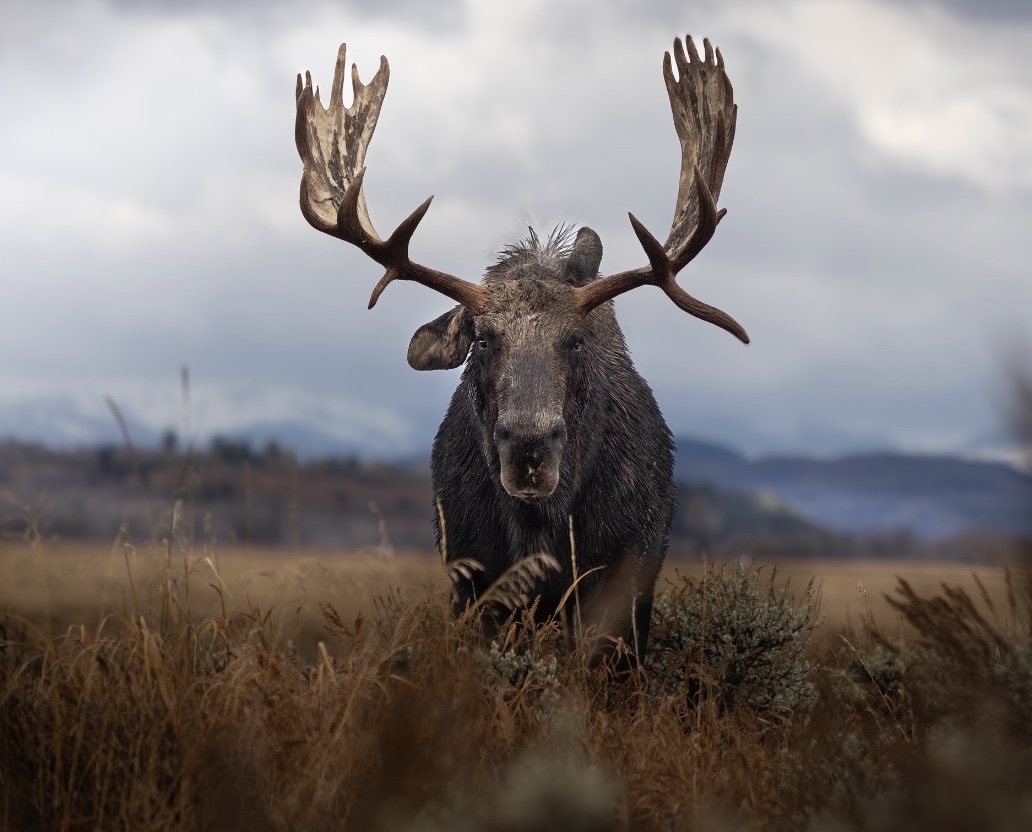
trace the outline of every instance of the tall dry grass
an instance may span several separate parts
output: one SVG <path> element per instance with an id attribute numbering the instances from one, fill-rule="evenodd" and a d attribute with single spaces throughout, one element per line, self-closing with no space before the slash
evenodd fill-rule
<path id="1" fill-rule="evenodd" d="M 893 600 L 906 629 L 843 634 L 809 650 L 806 678 L 817 694 L 790 700 L 752 695 L 768 673 L 770 685 L 783 684 L 758 661 L 747 696 L 736 696 L 727 657 L 762 648 L 800 668 L 799 643 L 816 625 L 804 595 L 794 600 L 771 572 L 720 585 L 715 569 L 674 589 L 665 609 L 684 612 L 705 641 L 736 639 L 749 627 L 797 627 L 788 640 L 744 638 L 722 649 L 685 639 L 679 664 L 668 637 L 661 662 L 618 676 L 563 647 L 558 623 L 543 628 L 513 619 L 487 644 L 473 616 L 453 617 L 444 591 L 407 598 L 389 591 L 367 617 L 351 619 L 326 606 L 322 644 L 302 657 L 265 609 L 197 618 L 169 579 L 163 603 L 148 606 L 133 598 L 128 615 L 107 617 L 98 627 L 76 626 L 55 639 L 10 616 L 0 626 L 0 824 L 4 830 L 325 830 L 971 829 L 1032 829 L 1032 581 L 1009 576 L 1006 603 L 947 587 L 935 596 L 920 595 L 902 582 Z M 799 685 L 797 672 L 780 675 Z"/>

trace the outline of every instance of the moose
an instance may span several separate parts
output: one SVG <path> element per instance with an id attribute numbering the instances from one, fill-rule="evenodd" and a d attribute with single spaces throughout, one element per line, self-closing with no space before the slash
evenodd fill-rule
<path id="1" fill-rule="evenodd" d="M 300 189 L 300 211 L 314 228 L 354 245 L 386 270 L 368 301 L 371 310 L 387 285 L 397 279 L 416 281 L 452 299 L 458 306 L 416 330 L 408 349 L 408 364 L 418 371 L 466 367 L 433 443 L 431 468 L 438 546 L 449 563 L 476 561 L 484 568 L 458 575 L 454 595 L 457 610 L 467 609 L 507 570 L 542 552 L 552 555 L 559 568 L 540 574 L 533 592 L 537 619 L 571 614 L 574 601 L 595 655 L 645 656 L 656 580 L 666 555 L 676 503 L 672 458 L 673 440 L 648 384 L 634 369 L 611 300 L 642 285 L 658 286 L 682 311 L 724 329 L 748 344 L 745 330 L 727 314 L 690 296 L 676 282 L 676 275 L 705 248 L 725 212 L 716 207 L 735 132 L 737 110 L 721 54 L 705 39 L 702 57 L 690 36 L 664 55 L 663 72 L 682 153 L 678 193 L 670 234 L 663 245 L 630 213 L 629 218 L 649 265 L 601 277 L 602 243 L 593 229 L 559 229 L 543 241 L 532 231 L 526 240 L 506 247 L 478 284 L 411 261 L 408 244 L 433 199 L 427 199 L 384 241 L 372 227 L 363 191 L 364 161 L 388 85 L 389 67 L 385 56 L 369 84 L 362 84 L 352 65 L 353 104 L 346 108 L 343 101 L 346 46 L 339 48 L 328 109 L 323 107 L 309 75 L 297 77 L 296 145 L 304 166 Z"/>

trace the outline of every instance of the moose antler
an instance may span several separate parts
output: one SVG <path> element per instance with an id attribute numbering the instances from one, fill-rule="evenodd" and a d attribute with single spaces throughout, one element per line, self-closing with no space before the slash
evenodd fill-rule
<path id="1" fill-rule="evenodd" d="M 704 39 L 705 58 L 700 56 L 690 36 L 686 38 L 687 58 L 679 38 L 674 41 L 674 54 L 680 79 L 674 79 L 669 52 L 665 54 L 663 70 L 676 130 L 683 149 L 678 197 L 670 233 L 665 245 L 661 245 L 633 214 L 629 214 L 632 227 L 649 260 L 649 266 L 611 275 L 574 290 L 575 302 L 583 314 L 618 295 L 643 285 L 658 285 L 680 309 L 692 315 L 721 327 L 748 344 L 749 339 L 743 328 L 727 314 L 690 296 L 676 282 L 675 277 L 708 243 L 726 210 L 717 211 L 716 204 L 734 138 L 737 110 L 720 51 L 714 52 L 708 39 Z"/>
<path id="2" fill-rule="evenodd" d="M 318 88 L 313 92 L 310 72 L 306 72 L 304 85 L 298 73 L 296 89 L 297 114 L 295 132 L 296 145 L 304 166 L 300 189 L 300 207 L 305 218 L 316 229 L 353 244 L 387 270 L 372 292 L 369 308 L 374 306 L 385 287 L 395 279 L 413 280 L 439 292 L 479 314 L 483 311 L 487 291 L 481 286 L 412 262 L 408 253 L 410 240 L 434 197 L 429 198 L 398 226 L 386 241 L 380 238 L 370 221 L 363 191 L 364 158 L 378 118 L 389 80 L 389 66 L 385 57 L 381 57 L 380 67 L 368 85 L 361 84 L 356 66 L 352 65 L 353 105 L 346 109 L 343 104 L 346 45 L 341 43 L 338 53 L 328 109 L 321 105 Z"/>

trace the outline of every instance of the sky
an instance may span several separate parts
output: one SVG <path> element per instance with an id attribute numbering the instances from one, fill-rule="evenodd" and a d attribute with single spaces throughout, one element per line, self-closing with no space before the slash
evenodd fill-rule
<path id="1" fill-rule="evenodd" d="M 365 190 L 373 222 L 384 235 L 431 193 L 436 199 L 412 242 L 417 261 L 476 281 L 504 245 L 562 222 L 594 227 L 604 242 L 603 274 L 646 263 L 626 218 L 630 210 L 662 239 L 670 227 L 680 154 L 661 75 L 662 56 L 676 36 L 708 37 L 721 48 L 739 107 L 737 135 L 719 204 L 729 211 L 710 245 L 678 278 L 687 291 L 733 315 L 752 336 L 750 346 L 681 312 L 657 289 L 646 287 L 616 299 L 616 310 L 636 365 L 651 385 L 673 432 L 732 445 L 749 453 L 839 454 L 874 449 L 990 455 L 1006 445 L 1001 415 L 1007 355 L 1032 355 L 1032 283 L 1027 252 L 1032 218 L 1032 4 L 959 0 L 731 0 L 720 2 L 577 0 L 286 3 L 0 0 L 0 283 L 5 301 L 0 338 L 0 435 L 76 443 L 116 434 L 104 397 L 112 397 L 139 434 L 172 428 L 199 438 L 260 425 L 289 425 L 321 433 L 373 456 L 418 453 L 428 447 L 461 371 L 415 372 L 404 359 L 412 332 L 450 307 L 452 302 L 415 283 L 392 283 L 373 311 L 365 308 L 380 269 L 351 247 L 309 227 L 297 209 L 301 165 L 293 141 L 295 75 L 308 69 L 327 94 L 339 43 L 367 81 L 384 53 L 392 65 L 390 87 L 368 156 Z M 191 374 L 188 401 L 179 382 L 184 365 Z"/>

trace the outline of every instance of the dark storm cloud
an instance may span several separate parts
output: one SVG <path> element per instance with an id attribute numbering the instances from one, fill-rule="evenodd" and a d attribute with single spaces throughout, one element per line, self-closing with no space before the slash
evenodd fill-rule
<path id="1" fill-rule="evenodd" d="M 1026 0 L 885 0 L 884 4 L 910 10 L 931 7 L 975 21 L 1012 22 L 1025 23 L 1032 22 L 1032 5 Z M 693 3 L 689 10 L 682 0 L 643 0 L 636 4 L 639 8 L 646 8 L 654 15 L 683 26 L 687 18 L 704 11 L 708 12 L 720 5 L 712 0 Z M 789 3 L 772 0 L 765 5 L 772 7 L 791 5 Z"/>
<path id="2" fill-rule="evenodd" d="M 975 21 L 1012 22 L 1027 23 L 1032 21 L 1032 5 L 1025 0 L 892 0 L 902 6 L 915 6 L 930 5 Z"/>

